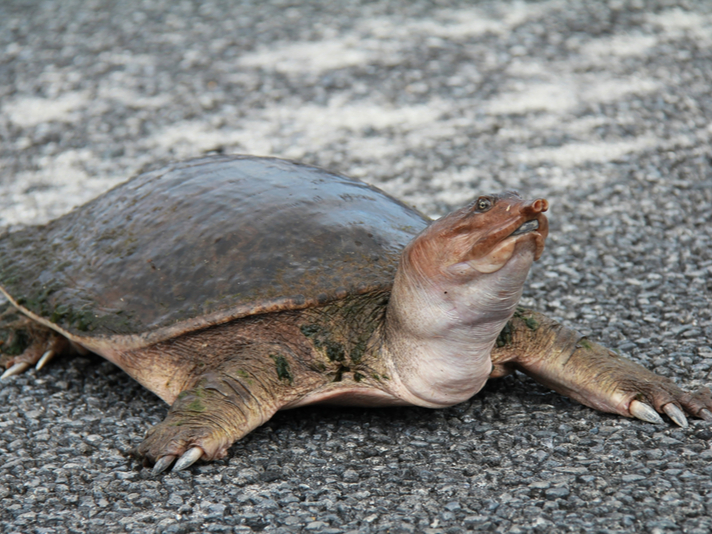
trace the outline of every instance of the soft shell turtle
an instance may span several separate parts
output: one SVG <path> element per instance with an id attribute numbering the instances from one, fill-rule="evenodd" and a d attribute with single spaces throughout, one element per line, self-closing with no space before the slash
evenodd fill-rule
<path id="1" fill-rule="evenodd" d="M 462 403 L 480 390 L 488 378 L 503 376 L 518 369 L 558 391 L 596 409 L 659 423 L 662 411 L 680 426 L 688 425 L 684 413 L 711 420 L 712 398 L 707 388 L 692 394 L 536 312 L 516 307 L 530 266 L 541 255 L 548 230 L 545 200 L 524 201 L 514 193 L 485 196 L 434 222 L 375 188 L 361 182 L 309 166 L 271 158 L 215 156 L 180 163 L 135 178 L 47 225 L 26 228 L 0 237 L 0 289 L 25 318 L 5 324 L 5 378 L 64 351 L 91 351 L 108 359 L 171 405 L 166 419 L 152 429 L 137 451 L 162 472 L 178 457 L 174 469 L 183 469 L 201 457 L 207 460 L 223 457 L 232 443 L 269 419 L 278 410 L 319 402 L 369 406 L 414 405 L 436 408 Z"/>

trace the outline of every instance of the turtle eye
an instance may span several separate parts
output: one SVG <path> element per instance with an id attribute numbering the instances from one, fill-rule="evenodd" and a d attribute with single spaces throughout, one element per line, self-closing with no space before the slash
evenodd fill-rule
<path id="1" fill-rule="evenodd" d="M 492 200 L 487 197 L 480 197 L 475 203 L 475 207 L 477 212 L 485 212 L 489 210 L 492 206 Z"/>

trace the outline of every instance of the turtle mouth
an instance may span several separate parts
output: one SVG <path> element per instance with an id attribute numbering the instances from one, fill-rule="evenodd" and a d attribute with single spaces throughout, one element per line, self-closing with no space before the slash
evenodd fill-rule
<path id="1" fill-rule="evenodd" d="M 508 236 L 495 245 L 487 254 L 471 262 L 472 266 L 482 273 L 487 274 L 495 272 L 504 266 L 511 258 L 519 241 L 518 239 L 509 239 L 532 233 L 540 228 L 540 221 L 537 219 L 527 221 L 522 224 Z M 536 238 L 537 243 L 535 255 L 537 260 L 543 249 L 543 238 Z"/>
<path id="2" fill-rule="evenodd" d="M 510 236 L 511 237 L 525 234 L 533 231 L 539 229 L 539 221 L 536 219 L 527 221 L 517 228 Z"/>

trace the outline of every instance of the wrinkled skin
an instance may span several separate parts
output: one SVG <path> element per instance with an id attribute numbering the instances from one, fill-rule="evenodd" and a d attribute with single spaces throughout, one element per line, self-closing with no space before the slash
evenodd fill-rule
<path id="1" fill-rule="evenodd" d="M 36 364 L 41 367 L 56 353 L 90 350 L 106 357 L 171 405 L 166 419 L 151 430 L 136 452 L 161 472 L 175 462 L 174 469 L 183 469 L 199 459 L 210 460 L 225 456 L 232 443 L 269 419 L 276 411 L 321 402 L 367 406 L 415 405 L 436 408 L 454 405 L 476 394 L 487 380 L 519 370 L 559 392 L 596 409 L 659 423 L 661 412 L 683 427 L 687 425 L 686 415 L 712 420 L 712 397 L 707 389 L 688 394 L 667 378 L 656 375 L 534 311 L 516 307 L 532 262 L 541 256 L 548 231 L 546 200 L 523 201 L 513 192 L 479 199 L 426 227 L 403 250 L 393 282 L 330 297 L 323 302 L 266 310 L 256 307 L 253 314 L 200 326 L 196 320 L 177 334 L 140 343 L 140 337 L 83 336 L 57 325 L 12 300 L 24 318 L 10 307 L 0 321 L 5 379 Z M 190 222 L 177 219 L 167 225 L 176 236 L 190 231 Z M 216 163 L 226 177 L 236 161 L 223 158 Z M 187 178 L 195 179 L 196 166 L 187 165 Z M 371 188 L 367 192 L 378 197 L 378 191 Z"/>

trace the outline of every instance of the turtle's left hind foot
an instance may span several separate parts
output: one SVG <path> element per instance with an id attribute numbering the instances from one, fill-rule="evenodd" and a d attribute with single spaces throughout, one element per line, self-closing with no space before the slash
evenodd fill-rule
<path id="1" fill-rule="evenodd" d="M 0 376 L 0 380 L 22 373 L 33 365 L 39 370 L 56 355 L 68 350 L 70 346 L 69 340 L 53 331 L 23 316 L 7 321 L 13 315 L 10 310 L 6 310 L 0 317 L 0 332 L 8 334 L 0 339 L 0 351 L 2 355 L 0 359 L 0 364 L 6 368 L 5 372 Z"/>

